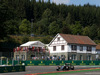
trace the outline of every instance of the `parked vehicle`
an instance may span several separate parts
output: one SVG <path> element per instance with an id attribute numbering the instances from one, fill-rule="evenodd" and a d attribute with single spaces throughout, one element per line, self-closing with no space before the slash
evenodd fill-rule
<path id="1" fill-rule="evenodd" d="M 57 66 L 56 70 L 58 71 L 61 70 L 74 70 L 74 66 L 70 63 L 65 63 L 65 65 L 60 67 L 61 66 Z"/>

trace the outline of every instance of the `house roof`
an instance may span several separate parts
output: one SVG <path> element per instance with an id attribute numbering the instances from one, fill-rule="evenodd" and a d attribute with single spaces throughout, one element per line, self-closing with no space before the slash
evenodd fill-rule
<path id="1" fill-rule="evenodd" d="M 74 35 L 66 34 L 62 34 L 60 33 L 61 36 L 70 44 L 78 44 L 91 45 L 96 45 L 96 43 L 94 42 L 87 36 Z"/>
<path id="2" fill-rule="evenodd" d="M 99 50 L 100 52 L 100 44 L 99 44 L 96 46 L 96 50 Z"/>

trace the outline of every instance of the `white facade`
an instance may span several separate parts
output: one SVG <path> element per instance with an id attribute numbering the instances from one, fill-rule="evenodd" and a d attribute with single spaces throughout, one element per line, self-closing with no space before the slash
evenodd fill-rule
<path id="1" fill-rule="evenodd" d="M 91 50 L 93 51 L 87 51 L 87 45 L 82 45 L 81 46 L 83 46 L 83 50 L 81 52 L 80 48 L 80 45 L 79 45 L 75 45 L 77 46 L 77 50 L 73 50 L 71 49 L 71 45 L 74 45 L 72 44 L 68 44 L 67 41 L 64 40 L 63 37 L 58 34 L 50 43 L 48 46 L 48 47 L 50 51 L 50 53 L 57 53 L 68 52 L 72 52 L 83 53 L 87 53 L 96 54 L 96 47 L 92 46 L 91 45 Z M 56 46 L 56 51 L 53 51 L 53 46 Z M 64 50 L 61 50 L 61 46 L 64 45 Z M 60 38 L 60 40 L 57 39 Z"/>
<path id="2" fill-rule="evenodd" d="M 100 55 L 100 51 L 96 51 L 98 55 L 99 53 Z"/>
<path id="3" fill-rule="evenodd" d="M 50 51 L 50 53 L 57 53 L 64 52 L 68 52 L 68 46 L 66 41 L 59 35 L 57 37 L 52 40 L 48 46 L 48 47 Z M 53 51 L 53 46 L 56 46 L 56 51 Z M 64 47 L 64 50 L 61 50 L 61 46 L 64 45 L 65 49 Z M 59 42 L 58 39 L 58 38 L 60 38 Z"/>
<path id="4" fill-rule="evenodd" d="M 62 53 L 61 56 L 63 53 L 67 55 L 67 58 L 69 58 L 69 54 L 68 56 L 67 53 L 78 53 L 75 55 L 77 56 L 77 54 L 83 54 L 83 55 L 86 54 L 84 55 L 92 54 L 90 55 L 94 54 L 95 56 L 96 52 L 96 47 L 91 45 L 87 45 L 77 44 L 71 44 L 70 42 L 70 44 L 59 34 L 57 34 L 50 43 L 49 42 L 48 48 L 50 51 L 50 55 L 54 54 L 55 56 L 55 54 L 60 55 L 58 54 Z M 76 50 L 72 50 L 72 45 L 75 45 L 76 46 Z M 87 51 L 88 46 L 92 49 L 89 51 Z M 82 50 L 79 49 L 82 47 Z M 62 51 L 62 47 L 63 45 L 63 49 Z M 79 55 L 79 56 L 80 56 L 81 55 Z M 91 55 L 91 57 L 92 57 L 92 56 Z M 77 58 L 76 57 L 76 59 L 77 59 Z M 82 59 L 83 59 L 83 58 L 82 57 Z M 85 57 L 85 59 L 86 59 L 86 58 Z M 92 58 L 91 59 L 92 61 Z"/>

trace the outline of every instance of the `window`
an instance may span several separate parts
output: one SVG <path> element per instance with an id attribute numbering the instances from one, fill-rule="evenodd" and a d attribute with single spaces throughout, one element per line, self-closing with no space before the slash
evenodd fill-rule
<path id="1" fill-rule="evenodd" d="M 25 55 L 21 55 L 21 59 L 24 60 L 25 60 Z"/>
<path id="2" fill-rule="evenodd" d="M 53 57 L 57 57 L 57 55 L 53 55 Z"/>
<path id="3" fill-rule="evenodd" d="M 34 59 L 35 55 L 31 55 L 31 58 Z"/>
<path id="4" fill-rule="evenodd" d="M 92 50 L 91 46 L 87 46 L 87 51 L 91 51 Z"/>
<path id="5" fill-rule="evenodd" d="M 87 55 L 87 60 L 91 60 L 91 55 Z"/>
<path id="6" fill-rule="evenodd" d="M 76 55 L 74 53 L 72 56 L 72 60 L 76 60 Z"/>
<path id="7" fill-rule="evenodd" d="M 53 51 L 56 51 L 56 46 L 53 46 Z"/>
<path id="8" fill-rule="evenodd" d="M 80 56 L 80 60 L 83 60 L 83 56 L 81 54 Z"/>
<path id="9" fill-rule="evenodd" d="M 19 55 L 16 55 L 16 60 L 19 60 Z"/>
<path id="10" fill-rule="evenodd" d="M 75 45 L 71 45 L 71 49 L 73 50 L 77 50 L 77 46 Z"/>
<path id="11" fill-rule="evenodd" d="M 61 60 L 65 60 L 65 55 L 61 55 Z"/>
<path id="12" fill-rule="evenodd" d="M 64 50 L 64 45 L 61 45 L 61 50 Z"/>
<path id="13" fill-rule="evenodd" d="M 60 41 L 60 37 L 59 36 L 57 40 Z"/>
<path id="14" fill-rule="evenodd" d="M 83 51 L 83 46 L 80 46 L 80 51 Z"/>

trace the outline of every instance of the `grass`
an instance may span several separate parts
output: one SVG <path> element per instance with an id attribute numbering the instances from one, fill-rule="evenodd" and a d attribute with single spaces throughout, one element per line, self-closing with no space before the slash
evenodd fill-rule
<path id="1" fill-rule="evenodd" d="M 96 71 L 100 71 L 100 68 L 96 68 L 98 69 L 91 69 L 81 70 L 73 71 L 75 70 L 71 71 L 68 71 L 64 72 L 66 71 L 62 72 L 51 73 L 43 74 L 38 74 L 41 75 L 56 75 L 67 74 L 76 73 L 83 72 L 87 72 Z"/>

